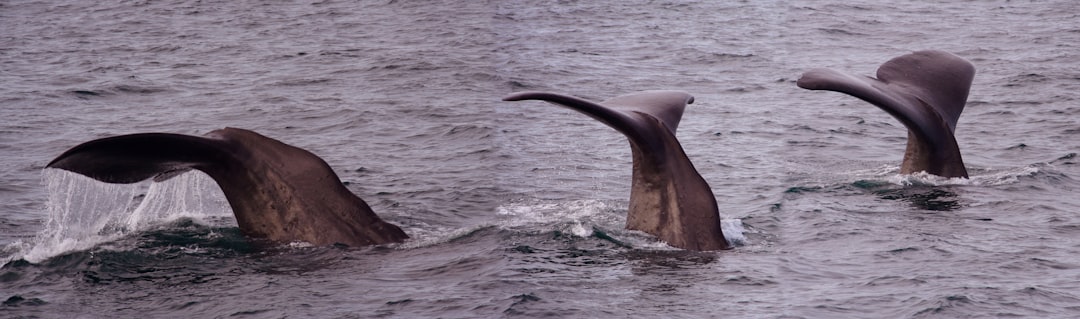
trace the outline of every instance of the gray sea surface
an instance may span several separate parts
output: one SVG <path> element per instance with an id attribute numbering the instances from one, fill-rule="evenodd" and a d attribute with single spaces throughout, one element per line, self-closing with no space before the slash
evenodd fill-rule
<path id="1" fill-rule="evenodd" d="M 1080 311 L 1080 4 L 1075 1 L 642 1 L 393 1 L 8 1 L 0 5 L 0 317 L 23 318 L 475 318 L 512 317 L 709 318 L 1077 318 Z M 114 185 L 43 167 L 64 150 L 93 139 L 144 131 L 200 135 L 222 127 L 246 128 L 318 154 L 383 218 L 402 227 L 412 238 L 404 244 L 362 248 L 314 247 L 300 243 L 266 247 L 242 237 L 218 186 L 198 171 L 161 183 Z M 736 248 L 716 253 L 677 250 L 644 233 L 625 230 L 632 157 L 625 136 L 575 111 L 540 102 L 501 102 L 501 97 L 519 90 L 556 91 L 598 101 L 634 91 L 680 89 L 697 97 L 684 114 L 677 135 L 691 160 L 711 186 L 730 234 L 742 235 Z M 955 134 L 971 176 L 968 180 L 898 174 L 907 136 L 903 125 L 880 109 L 842 93 L 800 90 L 794 83 L 802 72 L 822 66 L 870 76 L 887 59 L 922 49 L 946 50 L 971 61 L 978 71 Z"/>

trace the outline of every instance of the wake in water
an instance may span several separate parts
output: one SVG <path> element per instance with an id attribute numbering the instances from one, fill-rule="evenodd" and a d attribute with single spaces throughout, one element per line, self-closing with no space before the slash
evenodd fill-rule
<path id="1" fill-rule="evenodd" d="M 988 186 L 994 186 L 1010 184 L 1018 182 L 1020 178 L 1025 177 L 1034 176 L 1041 171 L 1036 167 L 1026 166 L 1017 168 L 998 170 L 994 170 L 974 171 L 977 173 L 967 178 L 948 178 L 929 174 L 925 172 L 921 172 L 912 174 L 896 174 L 888 176 L 886 179 L 890 183 L 903 186 L 932 186 L 955 185 Z"/>
<path id="2" fill-rule="evenodd" d="M 784 196 L 789 204 L 794 200 L 810 194 L 815 197 L 852 196 L 863 196 L 869 193 L 883 200 L 908 202 L 912 207 L 925 211 L 953 211 L 968 205 L 970 193 L 988 189 L 1006 188 L 1018 184 L 1027 179 L 1054 179 L 1060 175 L 1052 163 L 1037 163 L 1025 166 L 997 168 L 971 167 L 969 178 L 949 178 L 921 172 L 910 174 L 901 174 L 899 165 L 888 164 L 858 169 L 843 170 L 837 167 L 809 169 L 800 165 L 806 172 L 791 180 L 797 184 L 787 188 Z M 877 209 L 868 205 L 860 210 L 872 211 Z"/>
<path id="3" fill-rule="evenodd" d="M 626 218 L 626 209 L 610 203 L 598 200 L 582 200 L 556 203 L 513 203 L 497 207 L 497 214 L 503 217 L 499 226 L 509 229 L 556 231 L 580 237 L 595 237 L 606 240 L 612 241 L 621 246 L 657 250 L 666 250 L 675 249 L 649 235 L 642 232 L 623 229 Z M 721 226 L 726 240 L 735 246 L 744 245 L 747 241 L 741 219 L 721 219 Z"/>
<path id="4" fill-rule="evenodd" d="M 23 259 L 35 263 L 68 252 L 90 249 L 111 241 L 183 218 L 187 218 L 202 223 L 210 223 L 211 219 L 232 219 L 231 212 L 224 197 L 209 176 L 196 172 L 190 172 L 164 182 L 149 182 L 134 184 L 105 184 L 77 174 L 59 170 L 47 169 L 42 174 L 49 193 L 46 208 L 48 215 L 44 228 L 38 236 L 28 243 L 15 243 L 21 247 L 10 259 Z"/>
<path id="5" fill-rule="evenodd" d="M 1019 167 L 995 169 L 984 169 L 972 168 L 972 175 L 968 178 L 951 178 L 934 175 L 924 172 L 919 172 L 911 174 L 900 174 L 898 165 L 885 165 L 879 167 L 867 169 L 855 170 L 833 174 L 819 174 L 817 175 L 836 176 L 844 179 L 840 183 L 860 185 L 876 185 L 881 186 L 885 185 L 904 186 L 938 186 L 957 185 L 980 186 L 997 186 L 1017 183 L 1022 177 L 1032 177 L 1043 172 L 1039 167 L 1045 165 L 1034 165 Z M 823 181 L 828 185 L 829 181 Z"/>

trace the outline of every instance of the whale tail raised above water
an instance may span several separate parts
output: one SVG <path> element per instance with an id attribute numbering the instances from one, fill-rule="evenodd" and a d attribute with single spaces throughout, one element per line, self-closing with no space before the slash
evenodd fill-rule
<path id="1" fill-rule="evenodd" d="M 281 242 L 303 241 L 317 245 L 342 244 L 356 246 L 402 242 L 408 237 L 399 227 L 382 221 L 364 201 L 350 192 L 324 160 L 307 151 L 244 129 L 227 128 L 213 131 L 203 137 L 163 133 L 148 133 L 117 136 L 90 141 L 74 147 L 50 162 L 46 167 L 66 170 L 109 183 L 133 183 L 152 178 L 164 180 L 190 169 L 201 170 L 215 180 L 228 200 L 242 232 L 247 236 Z"/>
<path id="2" fill-rule="evenodd" d="M 693 102 L 693 97 L 685 92 L 675 91 L 646 91 L 621 96 L 597 103 L 566 95 L 546 92 L 520 92 L 505 97 L 504 101 L 541 100 L 563 106 L 585 114 L 617 130 L 629 139 L 633 158 L 633 179 L 626 228 L 645 232 L 653 235 L 675 247 L 691 250 L 705 251 L 731 248 L 722 233 L 720 219 L 715 198 L 709 186 L 696 170 L 674 135 L 686 105 Z"/>
<path id="3" fill-rule="evenodd" d="M 853 75 L 829 69 L 816 69 L 805 72 L 797 82 L 798 87 L 813 90 L 828 90 L 846 93 L 876 105 L 902 122 L 908 130 L 908 142 L 900 173 L 909 174 L 921 171 L 945 177 L 968 177 L 954 134 L 956 124 L 966 102 L 975 71 L 974 66 L 969 62 L 948 52 L 930 50 L 916 52 L 891 59 L 879 67 L 876 78 Z"/>

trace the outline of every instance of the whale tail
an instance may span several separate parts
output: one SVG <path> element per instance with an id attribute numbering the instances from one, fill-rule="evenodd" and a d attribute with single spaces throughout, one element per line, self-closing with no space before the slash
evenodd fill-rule
<path id="1" fill-rule="evenodd" d="M 813 90 L 828 90 L 846 93 L 875 105 L 901 121 L 909 131 L 909 138 L 901 172 L 907 174 L 922 171 L 945 177 L 968 177 L 954 134 L 956 124 L 966 102 L 975 71 L 974 66 L 969 62 L 948 52 L 929 50 L 916 52 L 891 59 L 879 67 L 876 78 L 853 75 L 829 69 L 816 69 L 805 72 L 797 82 L 798 87 Z"/>
<path id="2" fill-rule="evenodd" d="M 326 162 L 309 152 L 247 130 L 226 128 L 208 133 L 205 137 L 163 133 L 143 133 L 104 138 L 83 143 L 65 152 L 49 163 L 46 167 L 66 170 L 109 183 L 133 183 L 151 178 L 160 181 L 192 169 L 203 171 L 215 180 L 226 196 L 242 232 L 247 236 L 281 242 L 303 241 L 318 245 L 341 244 L 356 246 L 401 242 L 408 237 L 401 229 L 380 219 L 364 201 L 349 192 Z"/>
<path id="3" fill-rule="evenodd" d="M 717 205 L 710 187 L 693 166 L 674 135 L 686 105 L 693 102 L 693 97 L 685 92 L 673 91 L 646 91 L 621 96 L 597 103 L 571 96 L 547 92 L 520 92 L 505 97 L 503 101 L 540 100 L 550 102 L 585 114 L 615 129 L 626 136 L 630 143 L 633 156 L 633 179 L 626 228 L 645 232 L 653 235 L 675 247 L 700 251 L 726 249 L 730 248 L 722 233 Z"/>
<path id="4" fill-rule="evenodd" d="M 213 154 L 218 153 L 223 147 L 220 140 L 210 139 L 184 135 L 161 133 L 142 133 L 100 139 L 87 142 L 70 149 L 50 162 L 46 167 L 66 170 L 108 183 L 129 184 L 153 178 L 159 182 L 201 165 L 208 165 L 213 162 Z"/>

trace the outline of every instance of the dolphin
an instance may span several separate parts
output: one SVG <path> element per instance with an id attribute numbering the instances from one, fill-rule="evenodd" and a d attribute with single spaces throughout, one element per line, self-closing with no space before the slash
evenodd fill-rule
<path id="1" fill-rule="evenodd" d="M 49 163 L 46 167 L 66 170 L 109 183 L 134 183 L 151 178 L 161 181 L 193 169 L 209 174 L 222 190 L 232 209 L 242 234 L 252 238 L 262 238 L 277 242 L 303 241 L 316 245 L 342 244 L 352 246 L 362 246 L 402 242 L 409 237 L 398 227 L 381 220 L 364 201 L 349 191 L 325 161 L 310 152 L 244 129 L 226 128 L 209 132 L 204 137 L 163 133 L 146 133 L 117 136 L 90 141 L 71 148 Z"/>
<path id="2" fill-rule="evenodd" d="M 813 90 L 828 90 L 846 93 L 875 105 L 887 112 L 904 124 L 908 130 L 908 142 L 901 168 L 902 175 L 924 171 L 930 174 L 946 177 L 968 177 L 954 134 L 956 124 L 965 105 L 975 72 L 974 66 L 966 60 L 948 52 L 928 50 L 916 52 L 891 59 L 879 67 L 876 78 L 852 75 L 829 69 L 815 69 L 805 72 L 797 82 L 798 87 Z"/>
<path id="3" fill-rule="evenodd" d="M 646 91 L 616 97 L 597 104 L 577 97 L 547 92 L 519 92 L 505 97 L 503 101 L 541 100 L 563 106 L 585 114 L 617 130 L 628 138 L 633 156 L 632 186 L 626 228 L 645 232 L 655 236 L 674 247 L 690 250 L 703 251 L 726 249 L 730 247 L 722 232 L 716 200 L 709 186 L 690 161 L 676 138 L 675 133 L 685 107 L 695 99 L 689 94 L 678 91 Z"/>

